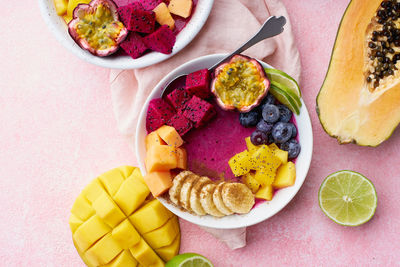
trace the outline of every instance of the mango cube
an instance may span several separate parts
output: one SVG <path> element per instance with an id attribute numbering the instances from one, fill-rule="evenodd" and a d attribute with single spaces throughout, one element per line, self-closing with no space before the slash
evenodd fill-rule
<path id="1" fill-rule="evenodd" d="M 272 200 L 274 192 L 272 185 L 268 185 L 266 186 L 262 186 L 257 192 L 255 196 L 257 198 L 264 199 L 269 201 Z"/>
<path id="2" fill-rule="evenodd" d="M 153 9 L 153 12 L 155 12 L 156 20 L 160 25 L 168 25 L 168 26 L 172 31 L 175 27 L 175 21 L 172 17 L 167 5 L 163 2 Z"/>
<path id="3" fill-rule="evenodd" d="M 288 163 L 281 166 L 277 171 L 276 177 L 275 180 L 272 185 L 273 187 L 278 189 L 294 185 L 296 177 L 296 170 L 295 165 L 294 163 L 289 161 Z"/>
<path id="4" fill-rule="evenodd" d="M 82 195 L 86 197 L 89 202 L 93 203 L 105 190 L 99 179 L 96 178 L 87 186 L 83 189 L 82 194 Z"/>
<path id="5" fill-rule="evenodd" d="M 111 228 L 103 222 L 103 220 L 99 216 L 95 215 L 86 221 L 77 229 L 73 235 L 73 239 L 80 250 L 84 251 L 90 247 L 94 243 L 103 236 L 111 230 Z"/>
<path id="6" fill-rule="evenodd" d="M 67 11 L 67 15 L 72 18 L 73 14 L 73 11 L 78 4 L 87 4 L 91 2 L 91 0 L 69 0 L 68 2 Z"/>
<path id="7" fill-rule="evenodd" d="M 260 184 L 255 178 L 255 174 L 251 172 L 247 173 L 248 174 L 243 175 L 242 179 L 244 184 L 254 193 L 255 193 L 259 190 Z"/>
<path id="8" fill-rule="evenodd" d="M 267 146 L 265 145 L 261 145 L 258 149 L 251 154 L 251 158 L 254 164 L 253 169 L 256 170 L 260 170 L 269 169 L 272 171 L 270 172 L 275 172 L 281 163 L 280 159 L 274 155 L 273 151 Z"/>
<path id="9" fill-rule="evenodd" d="M 68 1 L 66 0 L 54 0 L 54 3 L 57 15 L 62 16 L 60 15 L 64 15 L 67 11 Z"/>
<path id="10" fill-rule="evenodd" d="M 112 237 L 111 233 L 109 233 L 106 235 L 98 241 L 90 248 L 85 252 L 85 256 L 89 263 L 95 266 L 103 265 L 108 263 L 122 251 L 122 249 L 118 244 Z"/>
<path id="11" fill-rule="evenodd" d="M 166 262 L 170 260 L 176 255 L 179 253 L 180 245 L 180 237 L 181 237 L 180 233 L 178 233 L 173 242 L 169 245 L 156 249 L 155 250 L 158 255 Z"/>
<path id="12" fill-rule="evenodd" d="M 123 182 L 125 178 L 122 176 L 122 172 L 117 168 L 111 170 L 106 172 L 99 176 L 99 179 L 109 195 L 113 196 L 116 193 Z"/>
<path id="13" fill-rule="evenodd" d="M 175 217 L 170 218 L 164 225 L 159 228 L 145 234 L 143 234 L 143 237 L 150 246 L 154 249 L 160 248 L 171 244 L 172 243 L 179 232 L 179 223 L 177 217 L 173 216 Z"/>
<path id="14" fill-rule="evenodd" d="M 145 181 L 147 185 L 154 197 L 157 197 L 161 195 L 165 192 L 171 187 L 172 187 L 172 176 L 170 172 L 171 171 L 164 171 L 162 172 L 151 172 L 147 174 L 144 178 Z"/>
<path id="15" fill-rule="evenodd" d="M 149 188 L 138 178 L 131 176 L 125 180 L 122 184 L 119 189 L 116 193 L 114 197 L 115 201 L 124 213 L 129 216 L 132 212 L 136 210 L 144 201 L 150 192 Z"/>
<path id="16" fill-rule="evenodd" d="M 146 156 L 145 163 L 147 172 L 164 171 L 168 171 L 177 167 L 177 155 L 176 148 L 171 146 L 163 145 L 157 145 L 159 146 L 154 146 L 149 149 Z"/>
<path id="17" fill-rule="evenodd" d="M 157 145 L 167 145 L 155 130 L 147 135 L 145 139 L 146 150 L 147 152 L 150 148 L 151 147 Z"/>
<path id="18" fill-rule="evenodd" d="M 171 0 L 169 3 L 168 8 L 171 13 L 182 17 L 184 18 L 188 18 L 191 14 L 193 4 L 192 0 Z"/>
<path id="19" fill-rule="evenodd" d="M 254 165 L 252 161 L 251 162 L 251 157 L 250 152 L 246 150 L 235 155 L 228 161 L 228 163 L 232 171 L 235 176 L 239 176 L 243 175 L 247 173 L 252 169 Z"/>
<path id="20" fill-rule="evenodd" d="M 95 212 L 90 203 L 83 195 L 79 195 L 75 201 L 71 209 L 71 213 L 73 214 L 80 219 L 84 221 L 91 217 L 91 216 L 95 214 Z"/>
<path id="21" fill-rule="evenodd" d="M 107 224 L 112 228 L 119 224 L 121 221 L 125 219 L 125 215 L 107 193 L 103 192 L 93 203 L 93 207 L 95 210 L 97 215 Z"/>
<path id="22" fill-rule="evenodd" d="M 276 176 L 276 172 L 275 170 L 267 169 L 261 169 L 256 171 L 254 178 L 256 180 L 263 186 L 271 185 L 274 181 Z"/>
<path id="23" fill-rule="evenodd" d="M 131 177 L 135 177 L 133 178 L 138 179 L 144 184 L 145 184 L 144 179 L 141 173 L 139 168 L 135 168 L 131 175 Z"/>
<path id="24" fill-rule="evenodd" d="M 145 266 L 164 267 L 164 263 L 154 251 L 145 241 L 144 239 L 141 239 L 139 243 L 130 249 L 130 251 L 135 258 L 141 265 Z"/>
<path id="25" fill-rule="evenodd" d="M 177 154 L 177 168 L 185 170 L 187 169 L 187 153 L 186 149 L 180 147 L 176 149 Z"/>
<path id="26" fill-rule="evenodd" d="M 133 226 L 128 219 L 126 219 L 116 227 L 112 230 L 112 236 L 115 241 L 117 241 L 120 246 L 124 249 L 128 249 L 133 246 L 137 244 L 140 241 L 141 237 L 137 231 Z"/>
<path id="27" fill-rule="evenodd" d="M 169 125 L 165 125 L 156 130 L 157 133 L 168 146 L 176 147 L 180 147 L 183 143 L 183 139 L 181 138 L 179 134 L 174 127 L 168 126 Z"/>
<path id="28" fill-rule="evenodd" d="M 122 166 L 117 168 L 121 174 L 123 178 L 124 179 L 125 179 L 130 176 L 133 172 L 134 170 L 138 169 L 138 168 L 130 166 Z"/>
<path id="29" fill-rule="evenodd" d="M 288 152 L 280 149 L 279 148 L 275 143 L 273 143 L 268 146 L 275 156 L 280 159 L 281 163 L 282 164 L 286 164 L 288 160 Z"/>
<path id="30" fill-rule="evenodd" d="M 259 146 L 255 146 L 251 141 L 250 137 L 246 137 L 248 138 L 245 138 L 246 145 L 249 152 L 251 153 L 259 148 L 257 147 Z"/>
<path id="31" fill-rule="evenodd" d="M 272 143 L 267 147 L 271 148 L 269 149 L 273 151 L 280 149 L 279 148 L 276 144 L 277 143 Z"/>
<path id="32" fill-rule="evenodd" d="M 138 265 L 138 263 L 134 257 L 132 255 L 129 250 L 123 250 L 122 252 L 109 263 L 103 266 L 104 267 L 118 267 L 127 266 L 134 267 Z"/>
<path id="33" fill-rule="evenodd" d="M 73 234 L 79 226 L 83 224 L 84 221 L 78 218 L 78 217 L 73 214 L 72 213 L 69 219 L 69 222 L 70 228 Z"/>

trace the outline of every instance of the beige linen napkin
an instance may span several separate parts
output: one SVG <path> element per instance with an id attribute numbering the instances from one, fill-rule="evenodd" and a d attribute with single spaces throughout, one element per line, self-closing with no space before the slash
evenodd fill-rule
<path id="1" fill-rule="evenodd" d="M 256 33 L 264 21 L 271 15 L 285 16 L 287 20 L 284 32 L 278 36 L 261 42 L 248 50 L 244 54 L 261 59 L 273 66 L 286 72 L 297 80 L 300 75 L 300 60 L 298 51 L 294 41 L 289 18 L 283 3 L 279 0 L 215 0 L 211 13 L 204 27 L 192 42 L 175 56 L 161 63 L 141 69 L 131 70 L 110 70 L 110 83 L 113 106 L 119 130 L 128 137 L 133 148 L 135 130 L 140 110 L 147 97 L 156 84 L 173 69 L 188 61 L 203 55 L 232 52 Z M 240 248 L 246 245 L 246 228 L 239 229 L 221 230 L 209 228 L 203 228 L 225 243 L 232 249 Z"/>

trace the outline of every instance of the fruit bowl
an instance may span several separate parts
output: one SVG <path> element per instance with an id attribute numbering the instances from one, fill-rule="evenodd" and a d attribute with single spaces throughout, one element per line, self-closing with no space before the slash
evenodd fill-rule
<path id="1" fill-rule="evenodd" d="M 69 35 L 67 25 L 61 16 L 57 15 L 54 5 L 53 0 L 39 0 L 39 4 L 42 16 L 51 31 L 59 42 L 72 53 L 82 59 L 90 63 L 103 67 L 117 69 L 132 69 L 141 68 L 155 64 L 165 60 L 179 52 L 182 49 L 191 42 L 201 29 L 209 16 L 214 0 L 198 0 L 198 1 L 191 18 L 187 24 L 179 33 L 176 37 L 176 41 L 171 54 L 164 54 L 156 52 L 150 52 L 136 59 L 132 59 L 129 55 L 113 55 L 106 57 L 98 57 L 91 54 L 88 51 L 81 49 Z"/>
<path id="2" fill-rule="evenodd" d="M 295 162 L 296 170 L 296 180 L 294 185 L 277 191 L 271 201 L 261 202 L 257 203 L 249 213 L 241 215 L 236 214 L 219 218 L 207 215 L 203 216 L 197 216 L 181 209 L 171 204 L 167 199 L 160 197 L 159 199 L 167 208 L 178 216 L 193 223 L 203 226 L 222 229 L 230 229 L 249 226 L 265 220 L 269 218 L 286 206 L 299 190 L 305 179 L 311 162 L 313 142 L 312 128 L 311 123 L 307 109 L 303 102 L 299 115 L 295 115 L 295 119 L 298 127 L 298 136 L 302 149 Z M 197 70 L 210 67 L 227 55 L 221 54 L 214 54 L 195 59 L 184 64 L 174 70 L 164 77 L 156 86 L 148 98 L 141 111 L 137 127 L 136 137 L 136 156 L 142 173 L 146 174 L 144 161 L 146 153 L 145 142 L 145 138 L 147 134 L 146 127 L 146 113 L 150 100 L 160 97 L 164 86 L 170 82 L 173 78 L 182 74 L 187 74 Z M 260 63 L 266 68 L 272 68 L 271 66 L 263 62 Z M 239 122 L 237 127 L 240 127 Z"/>

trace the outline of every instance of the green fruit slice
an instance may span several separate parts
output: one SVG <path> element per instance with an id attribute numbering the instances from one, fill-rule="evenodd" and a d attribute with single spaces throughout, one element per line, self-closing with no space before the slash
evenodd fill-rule
<path id="1" fill-rule="evenodd" d="M 375 188 L 371 181 L 362 175 L 356 172 L 345 170 L 333 173 L 326 178 L 321 185 L 319 191 L 319 203 L 320 207 L 325 214 L 336 223 L 346 226 L 358 226 L 370 220 L 374 215 L 377 205 L 377 196 Z"/>
<path id="2" fill-rule="evenodd" d="M 279 88 L 274 85 L 271 84 L 269 91 L 278 101 L 285 105 L 293 112 L 298 115 L 300 114 L 300 110 L 296 103 L 296 101 L 288 94 L 286 92 Z"/>
<path id="3" fill-rule="evenodd" d="M 285 86 L 275 81 L 271 81 L 271 84 L 277 87 L 287 93 L 295 102 L 298 108 L 300 109 L 302 105 L 300 98 Z"/>
<path id="4" fill-rule="evenodd" d="M 269 79 L 285 86 L 300 98 L 301 96 L 301 92 L 298 84 L 295 79 L 294 79 L 290 76 L 284 72 L 280 70 L 274 69 L 265 68 L 265 71 Z"/>
<path id="5" fill-rule="evenodd" d="M 166 263 L 165 267 L 213 267 L 213 265 L 208 259 L 201 255 L 194 253 L 185 253 L 176 256 Z"/>

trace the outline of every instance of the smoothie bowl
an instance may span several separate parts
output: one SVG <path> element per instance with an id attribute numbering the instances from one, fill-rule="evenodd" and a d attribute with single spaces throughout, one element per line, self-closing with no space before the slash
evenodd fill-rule
<path id="1" fill-rule="evenodd" d="M 235 56 L 228 62 L 222 65 L 213 73 L 207 75 L 207 69 L 223 58 L 223 53 L 198 58 L 184 64 L 171 72 L 157 84 L 144 105 L 139 118 L 136 136 L 136 155 L 145 180 L 156 197 L 171 211 L 183 219 L 202 226 L 224 229 L 230 229 L 249 226 L 267 219 L 285 207 L 296 194 L 305 180 L 311 160 L 313 141 L 311 124 L 308 112 L 300 96 L 300 91 L 287 89 L 298 86 L 296 82 L 287 75 L 263 62 L 243 56 Z M 172 79 L 183 74 L 189 74 L 182 84 L 176 84 L 176 89 L 161 99 L 163 89 Z M 252 92 L 250 97 L 245 94 L 248 90 Z M 228 86 L 227 91 L 221 90 Z"/>
<path id="2" fill-rule="evenodd" d="M 42 16 L 53 34 L 60 43 L 78 57 L 93 64 L 108 68 L 123 69 L 131 69 L 142 68 L 163 61 L 177 53 L 192 41 L 203 26 L 209 15 L 213 4 L 213 0 L 175 0 L 171 1 L 153 0 L 39 0 Z"/>

